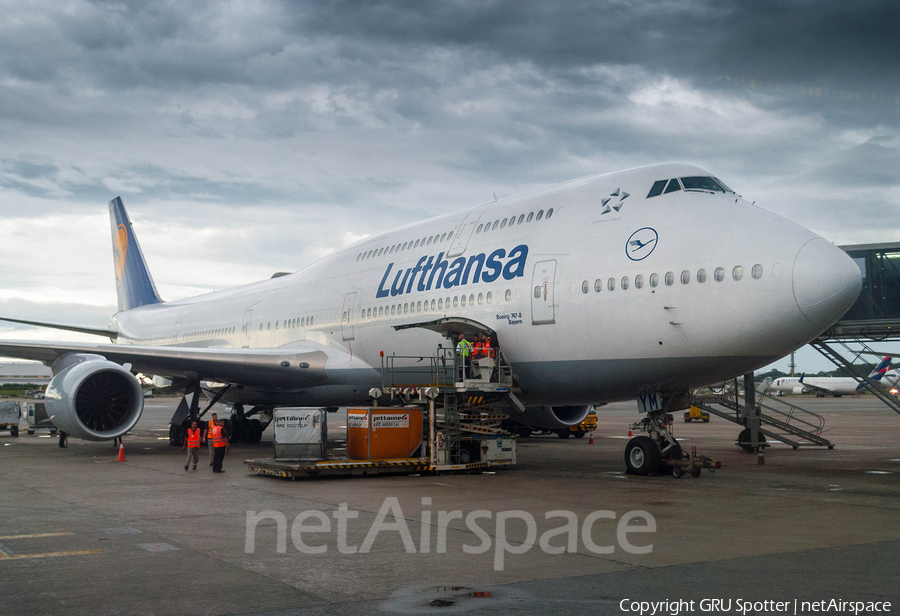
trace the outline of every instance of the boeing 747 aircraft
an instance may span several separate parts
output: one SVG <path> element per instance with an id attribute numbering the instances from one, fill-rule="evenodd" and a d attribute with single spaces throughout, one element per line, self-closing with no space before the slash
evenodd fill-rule
<path id="1" fill-rule="evenodd" d="M 854 394 L 866 387 L 853 377 L 808 377 L 802 375 L 798 377 L 780 377 L 774 380 L 769 386 L 769 390 L 779 392 L 779 395 L 786 393 L 800 394 L 815 392 L 818 398 L 827 395 L 838 397 L 844 394 Z M 883 381 L 892 385 L 897 380 L 893 376 L 897 372 L 890 369 L 891 357 L 885 357 L 867 377 L 876 381 Z"/>
<path id="2" fill-rule="evenodd" d="M 111 338 L 110 343 L 0 341 L 0 355 L 44 361 L 55 374 L 46 392 L 47 408 L 57 426 L 75 438 L 108 440 L 132 430 L 141 415 L 144 400 L 135 373 L 148 374 L 189 392 L 202 380 L 230 386 L 221 400 L 237 405 L 334 407 L 370 403 L 369 390 L 382 385 L 380 355 L 433 355 L 449 329 L 467 327 L 493 335 L 513 371 L 524 424 L 562 427 L 580 422 L 594 403 L 639 398 L 657 400 L 643 409 L 657 415 L 694 388 L 750 372 L 800 348 L 840 317 L 856 299 L 862 284 L 859 269 L 846 254 L 816 234 L 750 204 L 705 170 L 684 164 L 665 164 L 579 179 L 542 190 L 451 212 L 367 238 L 289 275 L 170 303 L 160 299 L 121 199 L 110 201 L 118 309 L 105 329 L 52 325 Z"/>

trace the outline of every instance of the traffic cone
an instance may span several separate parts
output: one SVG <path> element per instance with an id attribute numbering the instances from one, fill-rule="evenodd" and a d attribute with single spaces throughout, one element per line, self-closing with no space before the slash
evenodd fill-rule
<path id="1" fill-rule="evenodd" d="M 593 432 L 590 432 L 589 435 L 589 440 L 588 444 L 594 444 L 594 441 Z"/>
<path id="2" fill-rule="evenodd" d="M 124 462 L 126 461 L 124 448 L 124 443 L 120 443 L 117 460 L 117 462 Z"/>
<path id="3" fill-rule="evenodd" d="M 634 436 L 633 435 L 631 427 L 629 427 L 627 436 L 630 438 Z"/>

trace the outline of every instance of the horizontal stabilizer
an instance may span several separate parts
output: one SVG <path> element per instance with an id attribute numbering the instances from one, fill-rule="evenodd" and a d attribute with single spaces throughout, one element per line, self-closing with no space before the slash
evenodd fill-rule
<path id="1" fill-rule="evenodd" d="M 80 326 L 67 325 L 16 319 L 4 317 L 0 317 L 0 321 L 4 321 L 23 324 L 82 333 L 107 337 L 114 340 L 118 337 L 118 332 L 114 330 L 82 327 Z"/>

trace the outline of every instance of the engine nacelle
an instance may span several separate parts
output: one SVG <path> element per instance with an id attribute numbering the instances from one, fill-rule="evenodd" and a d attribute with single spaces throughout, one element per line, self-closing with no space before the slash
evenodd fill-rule
<path id="1" fill-rule="evenodd" d="M 551 406 L 526 407 L 524 413 L 513 415 L 512 419 L 529 427 L 549 429 L 563 428 L 579 424 L 585 419 L 592 407 L 590 404 L 581 406 Z"/>
<path id="2" fill-rule="evenodd" d="M 45 409 L 56 427 L 73 437 L 88 440 L 109 440 L 124 434 L 134 427 L 141 415 L 144 401 L 142 389 L 137 379 L 125 368 L 98 355 L 82 354 L 70 354 L 59 359 L 53 366 L 54 376 L 47 387 L 45 395 Z"/>
<path id="3" fill-rule="evenodd" d="M 802 386 L 797 386 L 792 389 L 792 393 L 797 394 L 803 394 L 807 392 L 806 388 Z"/>

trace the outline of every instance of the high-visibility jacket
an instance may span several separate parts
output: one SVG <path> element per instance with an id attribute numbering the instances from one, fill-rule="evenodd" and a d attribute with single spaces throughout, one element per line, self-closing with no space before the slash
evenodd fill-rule
<path id="1" fill-rule="evenodd" d="M 472 343 L 467 340 L 461 339 L 457 346 L 457 353 L 463 357 L 467 357 L 471 354 L 472 350 Z"/>
<path id="2" fill-rule="evenodd" d="M 200 428 L 194 429 L 188 428 L 187 433 L 187 440 L 186 444 L 188 448 L 199 448 L 201 439 L 201 432 Z"/>
<path id="3" fill-rule="evenodd" d="M 228 446 L 223 432 L 224 432 L 222 426 L 215 425 L 210 431 L 208 438 L 211 438 L 214 447 L 217 448 Z"/>
<path id="4" fill-rule="evenodd" d="M 478 358 L 485 355 L 484 348 L 484 343 L 480 341 L 475 343 L 472 354 L 474 358 Z"/>
<path id="5" fill-rule="evenodd" d="M 492 349 L 490 340 L 486 340 L 483 344 L 482 350 L 483 354 L 487 357 L 494 358 L 495 355 L 493 349 Z"/>

